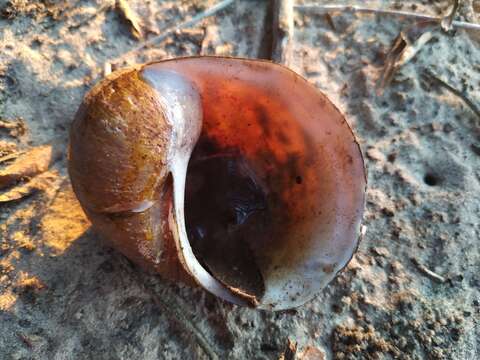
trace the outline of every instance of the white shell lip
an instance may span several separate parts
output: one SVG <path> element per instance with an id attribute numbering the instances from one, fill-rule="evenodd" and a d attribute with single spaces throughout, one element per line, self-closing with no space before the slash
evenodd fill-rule
<path id="1" fill-rule="evenodd" d="M 156 71 L 147 68 L 142 69 L 142 77 L 157 90 L 159 100 L 165 104 L 175 104 L 175 106 L 168 106 L 169 112 L 164 114 L 167 121 L 171 122 L 174 133 L 174 138 L 168 158 L 170 171 L 173 179 L 173 190 L 174 212 L 169 215 L 170 228 L 174 230 L 174 238 L 181 253 L 182 257 L 181 261 L 195 281 L 208 291 L 225 300 L 238 305 L 247 306 L 248 302 L 229 291 L 227 287 L 212 276 L 199 262 L 195 256 L 190 245 L 186 231 L 184 210 L 185 184 L 188 162 L 194 146 L 200 134 L 202 115 L 199 95 L 193 84 L 176 72 L 168 70 Z M 188 108 L 181 104 L 189 103 Z"/>
<path id="2" fill-rule="evenodd" d="M 258 301 L 255 308 L 276 311 L 298 307 L 313 299 L 350 261 L 359 245 L 361 221 L 365 204 L 366 179 L 362 153 L 348 124 L 343 120 L 352 138 L 352 152 L 357 152 L 362 160 L 364 181 L 359 181 L 354 193 L 342 192 L 341 184 L 335 200 L 335 213 L 333 217 L 333 224 L 319 224 L 318 228 L 312 235 L 314 239 L 312 247 L 299 266 L 294 269 L 287 269 L 288 275 L 281 272 L 272 273 L 266 270 L 265 293 Z M 171 155 L 178 159 L 172 166 L 171 170 L 174 180 L 174 206 L 175 210 L 173 222 L 177 227 L 178 235 L 177 239 L 183 262 L 189 272 L 201 286 L 210 292 L 232 303 L 245 306 L 251 304 L 242 297 L 232 292 L 223 284 L 216 279 L 204 268 L 196 258 L 189 243 L 185 228 L 184 207 L 185 178 L 190 154 L 199 136 L 189 146 L 183 147 L 183 154 Z M 183 62 L 187 65 L 194 65 L 207 59 L 218 59 L 220 72 L 224 61 L 230 61 L 249 62 L 245 59 L 206 57 L 174 59 L 148 65 L 143 68 L 143 77 L 152 82 L 159 93 L 165 94 L 162 88 L 166 83 L 154 78 L 160 72 L 177 73 L 177 62 Z M 174 112 L 169 115 L 173 124 L 185 117 L 181 109 L 175 114 Z M 339 183 L 350 175 L 341 170 L 333 169 L 338 172 Z M 180 72 L 180 76 L 195 85 L 195 79 L 190 80 L 191 72 L 185 75 Z M 344 119 L 342 115 L 334 105 L 329 103 L 337 113 L 339 119 Z M 285 68 L 279 65 L 279 76 L 284 76 Z M 318 90 L 309 85 L 310 90 L 321 94 Z M 328 149 L 334 158 L 335 149 Z M 316 127 L 306 124 L 313 132 Z M 356 204 L 355 209 L 352 214 L 352 202 Z"/>

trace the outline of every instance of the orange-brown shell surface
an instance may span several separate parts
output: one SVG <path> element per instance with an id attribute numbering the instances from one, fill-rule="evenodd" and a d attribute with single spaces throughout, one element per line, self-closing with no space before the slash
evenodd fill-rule
<path id="1" fill-rule="evenodd" d="M 357 247 L 365 198 L 366 179 L 361 151 L 350 128 L 342 115 L 327 97 L 294 72 L 282 66 L 265 61 L 214 57 L 192 57 L 157 62 L 113 73 L 87 93 L 71 128 L 69 169 L 75 193 L 97 231 L 115 247 L 134 261 L 171 279 L 198 284 L 220 297 L 238 304 L 276 310 L 299 306 L 312 298 L 348 263 Z"/>

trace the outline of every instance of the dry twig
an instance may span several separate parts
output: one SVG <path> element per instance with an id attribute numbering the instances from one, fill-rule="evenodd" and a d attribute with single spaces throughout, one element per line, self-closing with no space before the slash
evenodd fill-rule
<path id="1" fill-rule="evenodd" d="M 126 57 L 154 44 L 158 43 L 162 41 L 175 32 L 184 28 L 190 27 L 196 24 L 204 19 L 213 15 L 233 4 L 235 0 L 223 0 L 218 3 L 209 9 L 181 23 L 166 30 L 161 34 L 145 41 L 136 47 L 120 56 L 119 58 L 108 61 L 112 64 L 116 64 L 122 60 Z"/>
<path id="2" fill-rule="evenodd" d="M 291 51 L 291 44 L 293 40 L 294 26 L 293 8 L 294 4 L 294 0 L 276 0 L 275 2 L 273 32 L 274 40 L 272 51 L 272 60 L 280 64 L 288 65 L 290 61 Z"/>
<path id="3" fill-rule="evenodd" d="M 332 17 L 331 14 L 327 13 L 323 16 L 325 16 L 325 20 L 326 20 L 331 29 L 331 30 L 336 31 L 336 27 L 335 25 Z"/>
<path id="4" fill-rule="evenodd" d="M 221 358 L 215 349 L 198 326 L 187 317 L 188 311 L 182 301 L 175 296 L 168 293 L 164 293 L 161 295 L 157 294 L 155 290 L 147 284 L 145 277 L 134 271 L 131 271 L 130 265 L 128 265 L 128 273 L 135 277 L 136 283 L 141 286 L 145 293 L 149 294 L 153 301 L 159 308 L 164 309 L 171 319 L 175 320 L 194 336 L 198 344 L 209 358 L 213 360 L 217 360 Z M 124 264 L 128 263 L 126 259 L 124 259 Z"/>
<path id="5" fill-rule="evenodd" d="M 418 262 L 418 260 L 414 258 L 411 258 L 412 261 L 419 270 L 425 275 L 436 281 L 443 283 L 447 280 L 442 276 L 434 272 Z"/>
<path id="6" fill-rule="evenodd" d="M 189 331 L 194 335 L 197 341 L 200 346 L 204 351 L 212 360 L 216 360 L 220 359 L 213 347 L 207 339 L 203 333 L 194 322 L 190 321 L 185 314 L 187 314 L 185 307 L 180 303 L 178 299 L 173 301 L 169 297 L 161 296 L 152 293 L 152 298 L 157 306 L 164 309 L 173 316 L 173 318 L 186 328 Z M 172 306 L 171 302 L 175 302 Z"/>
<path id="7" fill-rule="evenodd" d="M 459 90 L 456 89 L 438 77 L 429 70 L 425 69 L 423 73 L 423 77 L 433 82 L 446 89 L 459 98 L 474 112 L 476 116 L 480 119 L 480 109 L 464 94 Z"/>
<path id="8" fill-rule="evenodd" d="M 387 15 L 409 17 L 421 20 L 426 20 L 433 21 L 440 24 L 443 18 L 430 15 L 414 13 L 405 11 L 372 8 L 352 5 L 332 5 L 306 4 L 304 5 L 296 5 L 294 9 L 304 12 L 314 12 L 322 14 L 335 11 L 346 12 L 370 13 Z M 469 30 L 475 30 L 480 31 L 480 25 L 472 23 L 460 21 L 452 21 L 453 27 Z"/>

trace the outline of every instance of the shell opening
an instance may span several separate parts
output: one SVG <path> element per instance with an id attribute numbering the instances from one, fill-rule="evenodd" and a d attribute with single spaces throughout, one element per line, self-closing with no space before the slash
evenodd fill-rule
<path id="1" fill-rule="evenodd" d="M 190 244 L 197 259 L 209 273 L 235 293 L 248 297 L 254 302 L 262 298 L 265 291 L 265 284 L 255 251 L 251 245 L 251 241 L 263 233 L 270 223 L 266 193 L 248 162 L 238 151 L 207 151 L 201 143 L 192 154 L 187 173 L 185 203 L 186 228 Z"/>
<path id="2" fill-rule="evenodd" d="M 166 70 L 180 73 L 193 83 L 201 96 L 202 129 L 186 168 L 177 174 L 176 205 L 177 221 L 181 222 L 179 239 L 186 266 L 198 283 L 213 293 L 235 303 L 247 303 L 262 309 L 280 310 L 299 306 L 312 298 L 347 264 L 355 250 L 364 203 L 365 179 L 362 156 L 351 130 L 342 115 L 326 97 L 302 78 L 285 68 L 271 63 L 239 59 L 205 58 L 191 58 L 150 64 L 143 72 L 162 72 Z"/>

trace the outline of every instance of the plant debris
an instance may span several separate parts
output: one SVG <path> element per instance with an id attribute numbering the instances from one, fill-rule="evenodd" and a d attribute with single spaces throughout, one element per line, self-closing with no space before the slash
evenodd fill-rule
<path id="1" fill-rule="evenodd" d="M 128 272 L 136 279 L 136 283 L 144 289 L 146 293 L 150 295 L 151 298 L 158 308 L 162 309 L 173 319 L 184 327 L 188 331 L 194 335 L 197 343 L 211 360 L 218 360 L 220 357 L 216 348 L 210 341 L 199 327 L 197 323 L 189 318 L 188 311 L 180 298 L 172 294 L 163 293 L 161 296 L 155 292 L 155 290 L 147 284 L 144 277 L 133 271 L 131 271 L 128 265 Z M 123 264 L 127 264 L 127 260 L 125 258 Z"/>
<path id="2" fill-rule="evenodd" d="M 120 63 L 126 57 L 139 51 L 147 47 L 160 42 L 164 40 L 177 31 L 186 28 L 190 27 L 211 16 L 223 10 L 234 3 L 234 0 L 224 0 L 219 2 L 210 8 L 194 16 L 190 19 L 184 21 L 179 24 L 169 28 L 159 35 L 149 39 L 143 42 L 136 47 L 120 56 L 115 59 L 111 59 L 109 62 L 113 65 Z"/>
<path id="3" fill-rule="evenodd" d="M 290 339 L 288 339 L 288 340 L 285 351 L 284 352 L 280 357 L 279 360 L 295 360 L 296 356 L 297 348 L 297 342 L 293 341 Z"/>
<path id="4" fill-rule="evenodd" d="M 31 195 L 39 191 L 43 191 L 48 189 L 56 179 L 57 179 L 58 175 L 52 172 L 45 172 L 35 177 L 26 183 L 23 183 L 1 194 L 0 195 L 0 204 L 7 202 L 16 201 Z"/>
<path id="5" fill-rule="evenodd" d="M 441 22 L 443 18 L 438 17 L 425 14 L 396 10 L 373 8 L 353 5 L 319 4 L 298 4 L 293 7 L 297 10 L 304 12 L 308 11 L 323 14 L 337 11 L 338 12 L 363 13 L 369 13 L 381 15 L 399 16 L 400 17 L 415 18 L 419 20 L 423 20 L 435 22 L 437 24 Z M 468 30 L 480 31 L 480 24 L 452 20 L 451 26 L 461 28 Z"/>
<path id="6" fill-rule="evenodd" d="M 291 46 L 294 36 L 294 31 L 293 0 L 276 0 L 275 3 L 274 15 L 273 32 L 272 61 L 286 65 L 290 62 L 291 50 Z"/>
<path id="7" fill-rule="evenodd" d="M 442 276 L 434 272 L 418 262 L 418 260 L 414 258 L 411 258 L 411 260 L 420 271 L 421 272 L 425 275 L 438 282 L 443 283 L 446 281 L 445 277 Z"/>
<path id="8" fill-rule="evenodd" d="M 0 119 L 0 132 L 6 132 L 10 137 L 17 138 L 24 136 L 27 132 L 27 128 L 25 122 L 22 118 L 18 118 L 12 121 L 8 121 Z"/>
<path id="9" fill-rule="evenodd" d="M 436 24 L 429 21 L 425 22 L 420 22 L 406 29 L 401 31 L 394 41 L 386 57 L 385 64 L 377 84 L 377 93 L 381 94 L 385 88 L 389 85 L 398 69 L 412 60 L 425 44 L 433 38 L 432 27 Z"/>
<path id="10" fill-rule="evenodd" d="M 13 162 L 7 165 L 4 169 L 0 169 L 0 189 L 2 189 L 13 184 L 18 181 L 29 179 L 48 170 L 53 163 L 60 158 L 61 153 L 57 146 L 47 145 L 43 145 L 31 149 L 27 151 L 8 155 L 0 159 L 0 165 L 7 163 L 13 160 Z"/>
<path id="11" fill-rule="evenodd" d="M 480 109 L 463 93 L 450 85 L 444 81 L 427 69 L 425 69 L 422 75 L 425 80 L 435 83 L 440 86 L 446 89 L 459 98 L 474 112 L 476 116 L 480 119 Z"/>
<path id="12" fill-rule="evenodd" d="M 141 23 L 139 18 L 136 13 L 132 10 L 130 6 L 126 0 L 116 0 L 115 7 L 116 11 L 119 13 L 129 26 L 131 34 L 134 38 L 138 40 L 143 37 L 143 33 L 141 27 Z"/>

